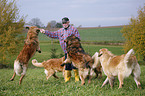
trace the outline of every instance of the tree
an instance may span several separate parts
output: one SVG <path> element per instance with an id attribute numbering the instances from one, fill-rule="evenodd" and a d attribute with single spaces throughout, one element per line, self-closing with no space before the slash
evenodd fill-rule
<path id="1" fill-rule="evenodd" d="M 56 28 L 62 28 L 63 27 L 61 23 L 57 23 L 56 26 Z"/>
<path id="2" fill-rule="evenodd" d="M 51 28 L 55 28 L 57 23 L 56 22 L 55 20 L 52 20 L 50 23 Z"/>
<path id="3" fill-rule="evenodd" d="M 145 5 L 144 8 L 142 8 L 138 10 L 138 17 L 136 18 L 131 18 L 130 22 L 128 26 L 124 26 L 122 30 L 120 31 L 122 32 L 124 37 L 125 37 L 126 41 L 124 47 L 125 52 L 126 52 L 130 49 L 133 48 L 136 52 L 136 53 L 139 57 L 143 56 L 143 60 L 145 61 Z"/>
<path id="4" fill-rule="evenodd" d="M 23 17 L 20 18 L 18 14 L 18 10 L 19 11 L 16 5 L 16 4 L 15 0 L 7 1 L 9 0 L 0 0 L 0 14 L 1 12 L 0 17 L 0 62 L 4 64 L 5 64 L 7 60 L 8 62 L 8 59 L 15 55 L 19 51 L 21 43 L 25 41 L 21 41 L 24 39 L 22 35 L 19 34 L 22 34 L 23 27 L 24 25 L 24 21 Z"/>
<path id="5" fill-rule="evenodd" d="M 51 25 L 49 21 L 46 27 L 48 29 L 52 28 L 51 27 Z"/>
<path id="6" fill-rule="evenodd" d="M 28 23 L 33 26 L 37 26 L 39 28 L 44 27 L 44 23 L 43 25 L 39 18 L 32 18 L 34 19 L 30 19 L 32 20 Z"/>

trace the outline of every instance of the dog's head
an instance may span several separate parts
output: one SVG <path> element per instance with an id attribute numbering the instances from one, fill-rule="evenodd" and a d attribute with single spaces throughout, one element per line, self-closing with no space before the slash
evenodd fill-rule
<path id="1" fill-rule="evenodd" d="M 103 54 L 108 52 L 108 49 L 104 48 L 103 48 L 99 50 L 99 55 L 97 56 L 101 57 Z"/>
<path id="2" fill-rule="evenodd" d="M 80 43 L 80 39 L 74 35 L 70 35 L 72 36 L 68 36 L 66 40 L 63 41 L 66 42 L 66 45 L 72 47 L 80 47 L 81 45 Z"/>
<path id="3" fill-rule="evenodd" d="M 67 48 L 67 52 L 74 52 L 72 53 L 76 52 L 74 53 L 80 52 L 84 52 L 84 50 L 81 45 L 80 40 L 79 38 L 74 35 L 70 35 L 72 36 L 68 36 L 66 40 L 63 41 L 66 42 Z"/>
<path id="4" fill-rule="evenodd" d="M 99 50 L 99 55 L 97 56 L 101 57 L 103 54 L 107 54 L 111 56 L 113 56 L 115 55 L 111 53 L 108 49 L 104 48 L 103 48 Z"/>
<path id="5" fill-rule="evenodd" d="M 40 30 L 38 27 L 34 26 L 28 27 L 27 25 L 26 29 L 28 29 L 28 33 L 34 34 L 37 35 L 39 34 Z"/>

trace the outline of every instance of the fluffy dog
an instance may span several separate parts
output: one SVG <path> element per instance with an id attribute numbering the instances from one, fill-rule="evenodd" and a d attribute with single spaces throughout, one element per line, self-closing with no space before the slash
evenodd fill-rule
<path id="1" fill-rule="evenodd" d="M 100 62 L 99 53 L 97 51 L 92 57 L 93 61 L 94 59 L 94 64 L 93 64 L 90 72 L 91 78 L 94 73 L 97 75 L 95 77 L 97 78 L 99 74 L 99 78 L 103 77 L 102 76 L 102 67 Z"/>
<path id="2" fill-rule="evenodd" d="M 101 65 L 99 55 L 98 57 L 99 53 L 97 51 L 92 57 L 92 58 L 94 61 L 94 62 L 89 73 L 87 77 L 89 77 L 90 81 L 95 73 L 96 76 L 94 77 L 97 78 L 99 74 L 99 78 L 102 78 L 102 66 Z M 89 83 L 90 83 L 90 82 L 89 81 Z"/>
<path id="3" fill-rule="evenodd" d="M 130 74 L 133 73 L 135 82 L 136 82 L 137 87 L 141 88 L 140 77 L 141 72 L 140 67 L 136 58 L 137 57 L 133 55 L 134 53 L 133 49 L 129 50 L 127 54 L 125 54 L 118 56 L 113 55 L 112 53 L 105 48 L 99 50 L 100 60 L 102 67 L 104 72 L 107 77 L 103 84 L 102 83 L 102 87 L 109 81 L 111 88 L 113 87 L 113 81 L 115 76 L 118 76 L 119 81 L 120 85 L 119 83 L 119 88 L 122 88 L 123 83 L 123 79 L 126 77 L 129 77 Z"/>
<path id="4" fill-rule="evenodd" d="M 19 86 L 20 85 L 24 76 L 25 76 L 28 65 L 28 63 L 30 59 L 35 53 L 37 50 L 40 54 L 41 52 L 39 45 L 38 35 L 40 31 L 39 28 L 35 27 L 37 26 L 33 26 L 31 27 L 26 27 L 27 30 L 28 28 L 27 39 L 26 38 L 25 43 L 22 50 L 20 51 L 19 55 L 18 55 L 16 60 L 14 62 L 14 73 L 11 79 L 9 80 L 13 81 L 16 74 L 19 75 L 21 75 L 19 82 Z"/>
<path id="5" fill-rule="evenodd" d="M 50 59 L 41 63 L 38 63 L 36 59 L 33 59 L 32 62 L 33 65 L 39 67 L 44 67 L 46 76 L 47 81 L 49 78 L 49 77 L 53 76 L 55 76 L 53 77 L 58 78 L 55 73 L 58 72 L 63 72 L 64 75 L 64 67 L 61 66 L 61 64 L 65 61 L 65 57 L 63 57 L 61 58 L 57 59 L 59 58 Z"/>
<path id="6" fill-rule="evenodd" d="M 72 35 L 68 37 L 67 38 L 64 42 L 66 42 L 67 48 L 67 58 L 64 62 L 64 63 L 68 63 L 72 62 L 73 65 L 79 69 L 79 74 L 81 81 L 81 85 L 84 85 L 85 83 L 84 79 L 85 79 L 88 74 L 89 71 L 93 64 L 93 60 L 91 56 L 85 53 L 85 52 L 81 45 L 80 40 L 79 38 L 73 35 Z M 89 82 L 90 84 L 90 80 L 89 78 Z"/>

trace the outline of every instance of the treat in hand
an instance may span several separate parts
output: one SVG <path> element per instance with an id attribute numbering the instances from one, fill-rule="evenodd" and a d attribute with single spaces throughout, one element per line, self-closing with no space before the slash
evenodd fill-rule
<path id="1" fill-rule="evenodd" d="M 40 30 L 41 33 L 45 33 L 45 30 L 44 29 L 40 29 Z"/>

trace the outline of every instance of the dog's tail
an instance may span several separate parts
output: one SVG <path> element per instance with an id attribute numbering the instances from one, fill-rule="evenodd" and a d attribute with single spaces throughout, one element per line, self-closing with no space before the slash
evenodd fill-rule
<path id="1" fill-rule="evenodd" d="M 42 63 L 37 63 L 39 62 L 35 59 L 33 59 L 32 62 L 33 65 L 39 67 L 44 67 Z"/>
<path id="2" fill-rule="evenodd" d="M 134 54 L 134 50 L 132 49 L 130 49 L 127 54 L 126 54 L 124 58 L 124 62 L 127 63 L 131 55 Z"/>

